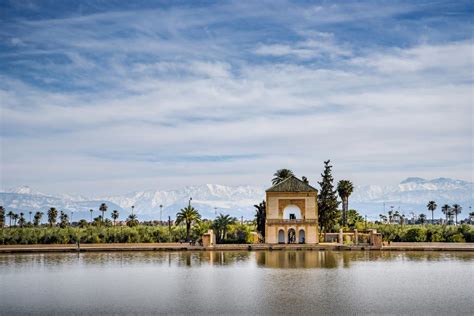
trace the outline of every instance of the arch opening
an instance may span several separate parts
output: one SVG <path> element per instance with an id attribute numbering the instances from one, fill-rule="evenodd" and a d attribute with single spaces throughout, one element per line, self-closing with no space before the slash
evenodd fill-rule
<path id="1" fill-rule="evenodd" d="M 281 228 L 278 233 L 278 243 L 280 244 L 284 244 L 285 242 L 285 234 L 283 230 Z"/>
<path id="2" fill-rule="evenodd" d="M 294 229 L 292 228 L 291 227 L 288 231 L 288 243 L 296 243 L 296 233 Z"/>
<path id="3" fill-rule="evenodd" d="M 300 229 L 299 232 L 299 242 L 300 244 L 304 244 L 306 239 L 305 237 L 305 233 L 304 229 Z"/>
<path id="4" fill-rule="evenodd" d="M 283 212 L 283 219 L 287 219 L 292 220 L 301 219 L 301 211 L 299 207 L 295 205 L 290 205 L 286 206 Z"/>

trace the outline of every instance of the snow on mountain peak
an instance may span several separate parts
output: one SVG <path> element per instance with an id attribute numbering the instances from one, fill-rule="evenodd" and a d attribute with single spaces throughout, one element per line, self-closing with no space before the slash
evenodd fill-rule
<path id="1" fill-rule="evenodd" d="M 19 186 L 15 188 L 11 188 L 4 191 L 8 193 L 25 194 L 35 194 L 31 189 L 29 186 L 23 185 L 24 186 Z"/>
<path id="2" fill-rule="evenodd" d="M 177 211 L 187 205 L 192 196 L 192 205 L 197 208 L 204 218 L 213 218 L 218 213 L 229 214 L 233 216 L 251 218 L 254 211 L 253 205 L 262 201 L 265 197 L 265 191 L 263 187 L 245 185 L 241 186 L 230 186 L 215 184 L 205 184 L 184 187 L 179 189 L 169 190 L 155 190 L 137 191 L 122 195 L 88 197 L 69 195 L 53 196 L 33 192 L 28 186 L 23 186 L 0 193 L 0 204 L 9 209 L 28 211 L 29 210 L 44 210 L 53 206 L 63 210 L 74 211 L 77 216 L 81 216 L 78 211 L 84 212 L 85 216 L 89 216 L 89 209 L 97 209 L 101 202 L 106 202 L 111 210 L 115 209 L 119 210 L 122 216 L 127 216 L 131 211 L 131 206 L 134 206 L 134 212 L 144 218 L 174 217 Z M 458 203 L 466 207 L 473 203 L 473 182 L 443 178 L 428 180 L 416 177 L 410 177 L 396 185 L 388 186 L 371 185 L 365 186 L 356 186 L 354 191 L 350 198 L 351 205 L 362 212 L 370 211 L 379 212 L 385 202 L 412 208 L 418 207 L 424 211 L 427 201 L 434 200 L 440 205 L 444 203 Z"/>
<path id="3" fill-rule="evenodd" d="M 409 177 L 407 178 L 401 182 L 400 183 L 400 184 L 413 183 L 422 183 L 426 182 L 426 179 L 425 179 L 418 177 Z"/>

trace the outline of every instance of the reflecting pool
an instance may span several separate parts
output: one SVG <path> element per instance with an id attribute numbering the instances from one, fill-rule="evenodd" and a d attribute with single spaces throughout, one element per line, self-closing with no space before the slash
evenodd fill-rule
<path id="1" fill-rule="evenodd" d="M 223 251 L 219 252 L 134 252 L 34 254 L 0 255 L 0 314 L 24 313 L 47 314 L 128 314 L 132 313 L 139 314 L 281 314 L 285 313 L 316 314 L 472 314 L 474 310 L 474 253 L 450 252 L 361 252 L 301 251 L 272 251 L 250 252 Z"/>

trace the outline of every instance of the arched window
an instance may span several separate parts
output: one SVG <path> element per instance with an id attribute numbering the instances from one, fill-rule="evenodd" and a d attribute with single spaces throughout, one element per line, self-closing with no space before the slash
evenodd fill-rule
<path id="1" fill-rule="evenodd" d="M 301 219 L 301 211 L 299 207 L 295 205 L 289 205 L 285 207 L 283 214 L 283 219 Z"/>

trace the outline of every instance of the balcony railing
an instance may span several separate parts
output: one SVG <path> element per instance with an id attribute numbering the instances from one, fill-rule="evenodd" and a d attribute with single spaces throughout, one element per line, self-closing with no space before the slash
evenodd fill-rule
<path id="1" fill-rule="evenodd" d="M 268 219 L 266 220 L 267 224 L 317 224 L 317 220 L 315 219 Z"/>

